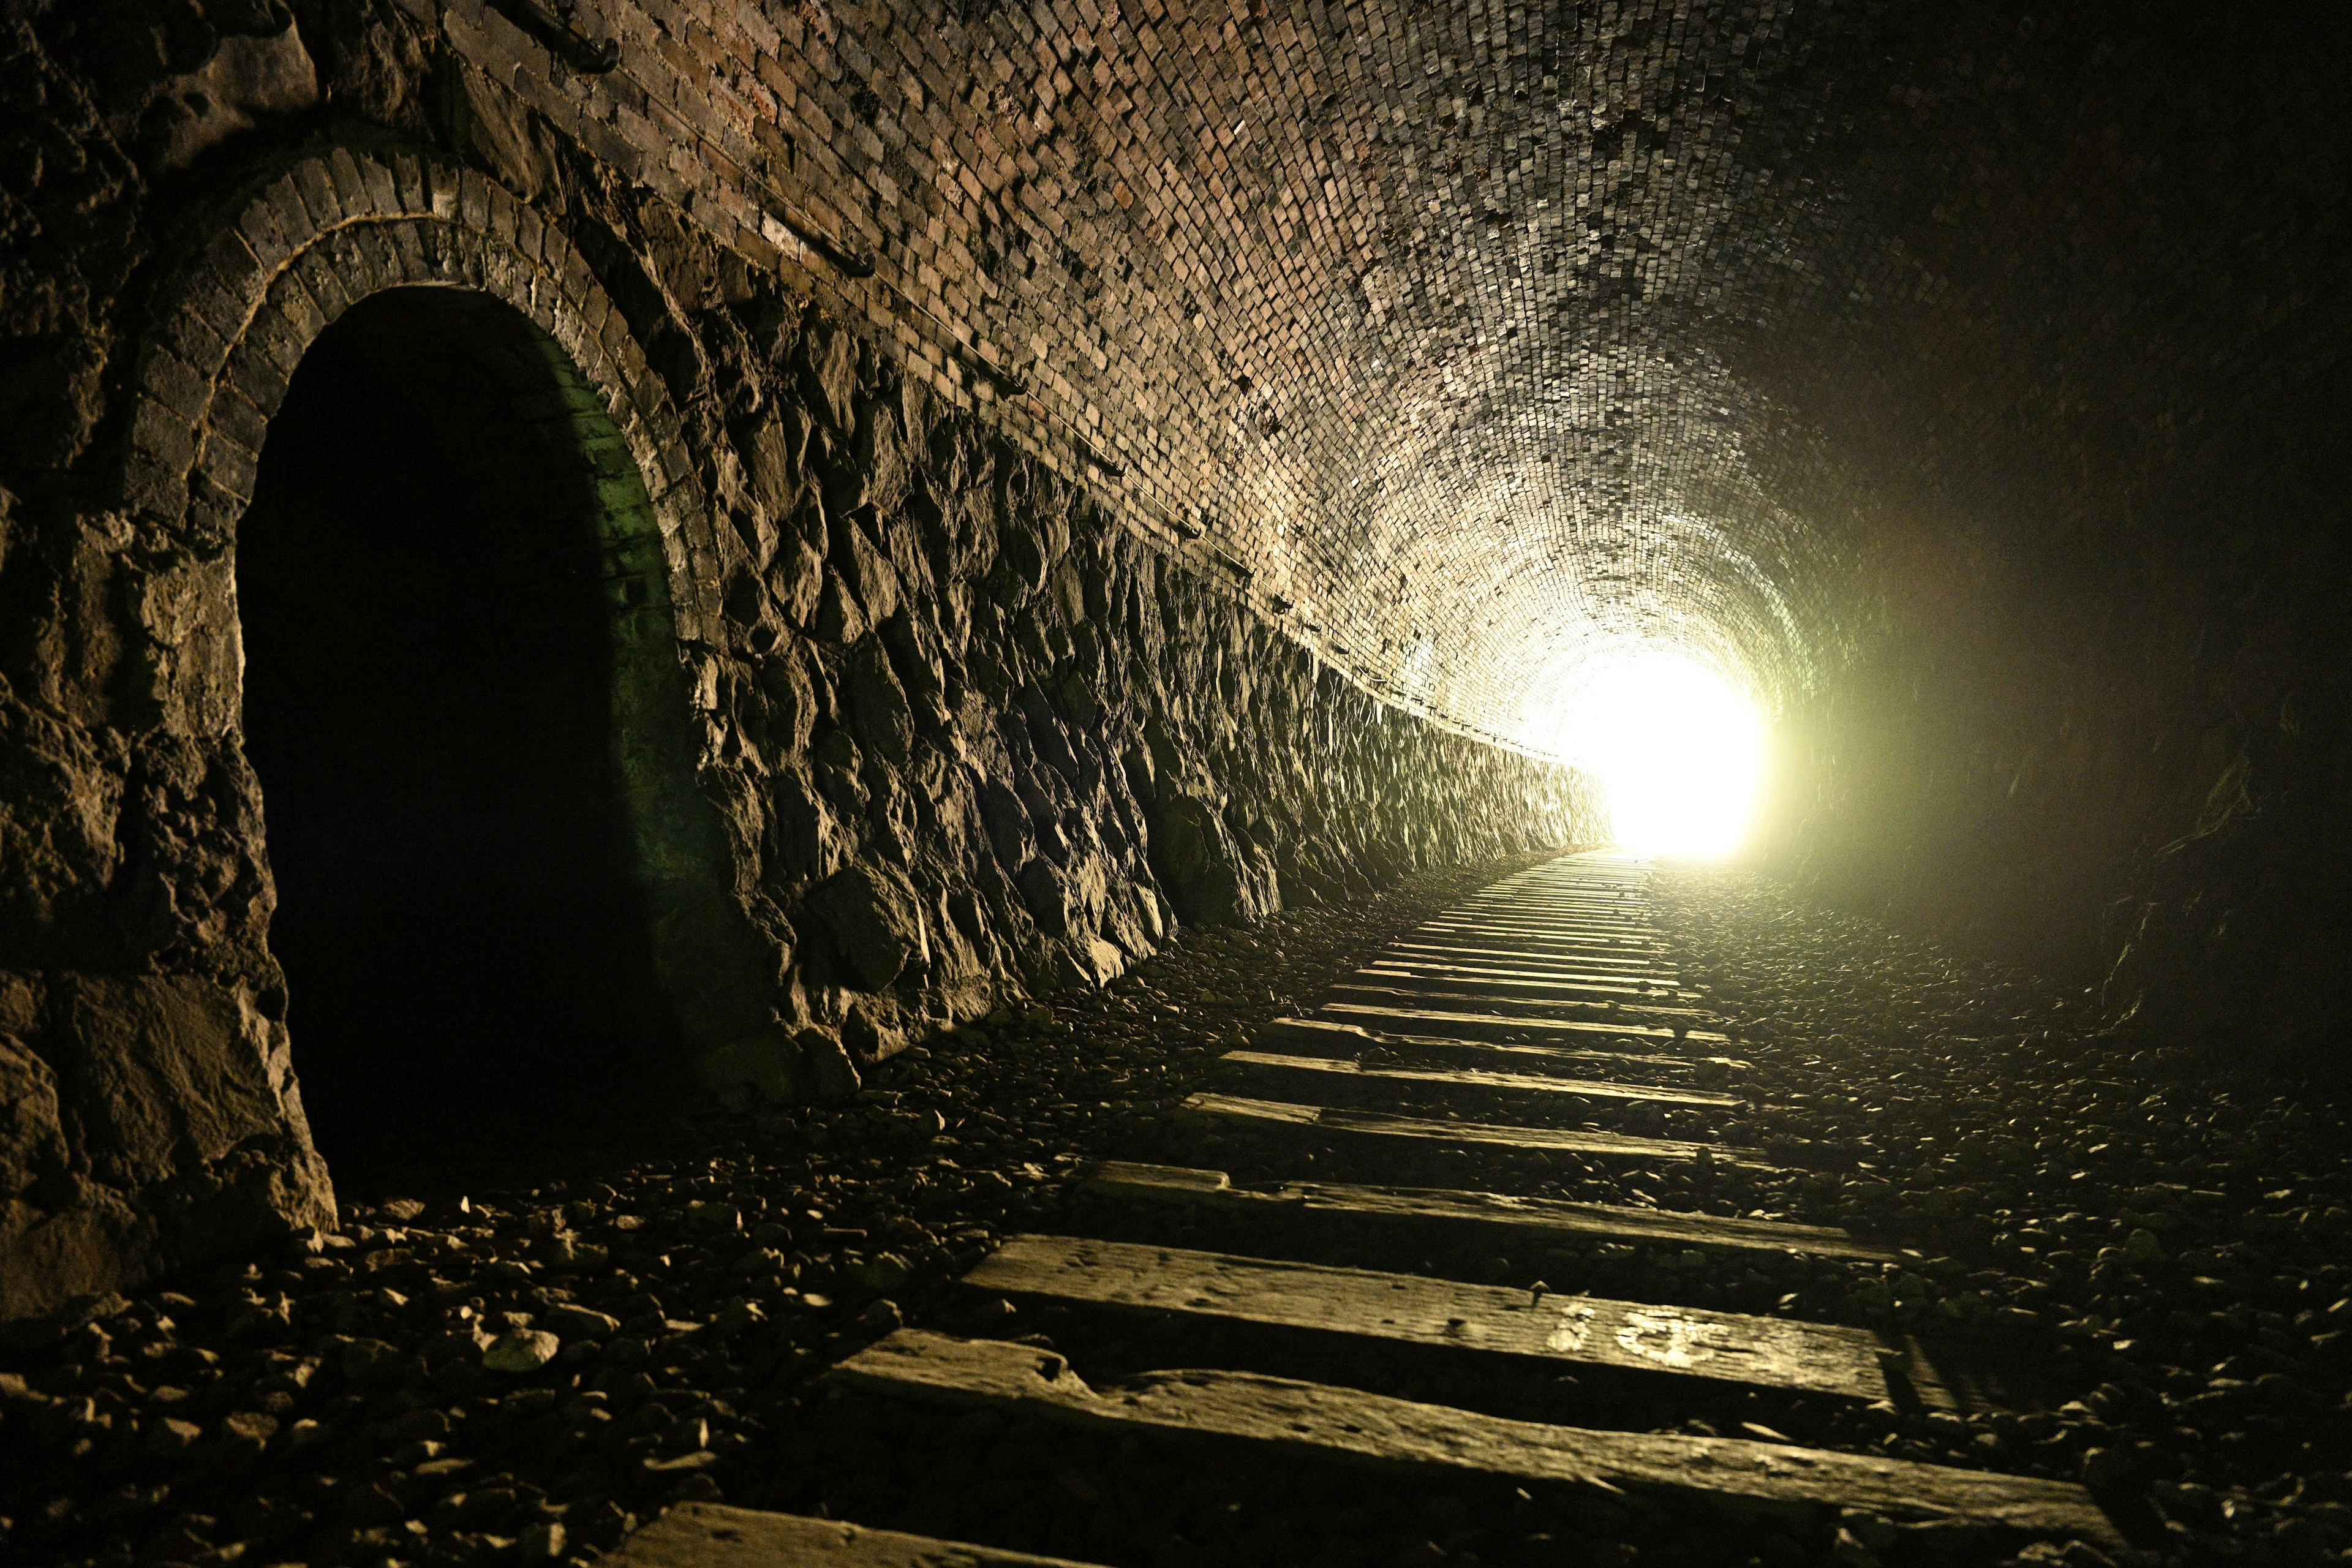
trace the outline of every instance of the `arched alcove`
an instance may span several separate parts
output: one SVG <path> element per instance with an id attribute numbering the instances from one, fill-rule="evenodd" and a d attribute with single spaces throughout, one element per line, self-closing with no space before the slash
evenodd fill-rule
<path id="1" fill-rule="evenodd" d="M 651 1086 L 675 1051 L 677 1025 L 663 992 L 630 795 L 663 787 L 661 763 L 632 723 L 632 695 L 677 664 L 659 574 L 658 532 L 644 485 L 604 411 L 563 353 L 520 312 L 485 293 L 448 288 L 402 288 L 367 297 L 313 340 L 268 427 L 252 500 L 236 534 L 246 747 L 262 784 L 268 857 L 278 893 L 269 942 L 288 973 L 292 1047 L 316 1138 L 340 1171 L 400 1163 L 408 1149 L 565 1126 Z"/>
<path id="2" fill-rule="evenodd" d="M 231 777 L 257 759 L 265 822 L 244 822 L 238 852 L 273 868 L 272 945 L 289 971 L 290 1015 L 282 1021 L 266 975 L 237 1006 L 252 1030 L 302 1178 L 327 1202 L 300 1097 L 306 1094 L 341 1180 L 365 1172 L 368 1152 L 336 1131 L 338 1099 L 370 1110 L 376 1146 L 413 1170 L 471 1131 L 509 1146 L 535 1131 L 583 1129 L 583 1108 L 602 1100 L 643 1121 L 643 1088 L 720 1082 L 771 1036 L 779 952 L 745 908 L 726 807 L 699 773 L 712 739 L 693 694 L 708 685 L 720 544 L 674 407 L 590 267 L 570 239 L 492 181 L 413 154 L 335 148 L 289 166 L 182 266 L 142 350 L 121 473 L 123 508 L 156 543 L 142 572 L 161 627 L 152 695 L 163 732 L 224 757 Z M 569 771 L 562 810 L 520 814 L 525 784 L 474 816 L 541 837 L 540 867 L 501 919 L 457 900 L 436 923 L 506 944 L 507 964 L 475 964 L 472 991 L 514 1017 L 572 1016 L 526 1041 L 485 1006 L 415 1003 L 441 1025 L 439 1041 L 363 1019 L 386 1058 L 362 1070 L 366 1043 L 336 1046 L 328 1001 L 341 985 L 348 1018 L 393 963 L 350 936 L 305 933 L 304 886 L 349 901 L 370 893 L 293 859 L 333 829 L 333 809 L 303 823 L 304 765 L 357 777 L 350 747 L 386 749 L 425 778 L 435 746 L 454 757 L 459 720 L 478 721 L 475 768 Z M 353 591 L 388 593 L 397 580 L 445 626 L 437 643 L 411 625 L 407 657 L 362 633 L 398 616 L 383 604 L 361 614 Z M 365 560 L 368 521 L 421 528 L 417 510 L 438 497 L 440 544 L 398 570 Z M 345 679 L 379 691 L 354 714 L 326 711 L 298 689 L 307 677 L 332 694 L 337 658 Z M 439 737 L 402 752 L 394 726 L 438 703 Z M 613 915 L 600 937 L 566 943 L 553 933 L 602 910 Z M 300 951 L 310 939 L 346 972 L 324 979 Z M 525 723 L 569 729 L 564 743 L 534 750 Z M 426 665 L 448 679 L 432 689 L 399 677 Z M 315 591 L 308 572 L 343 576 L 342 593 Z M 569 830 L 580 866 L 546 847 Z M 379 845 L 376 864 L 412 870 Z M 437 843 L 457 838 L 446 810 Z"/>

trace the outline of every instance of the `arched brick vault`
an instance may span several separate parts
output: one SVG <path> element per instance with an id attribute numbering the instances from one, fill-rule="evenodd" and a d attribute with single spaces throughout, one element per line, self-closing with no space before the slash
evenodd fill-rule
<path id="1" fill-rule="evenodd" d="M 247 1247 L 293 1224 L 331 1222 L 332 1193 L 301 1114 L 286 981 L 268 946 L 273 900 L 261 790 L 239 747 L 235 538 L 273 415 L 309 345 L 352 302 L 382 289 L 466 289 L 532 323 L 579 440 L 619 497 L 604 516 L 620 637 L 645 679 L 617 729 L 638 762 L 639 872 L 677 889 L 667 969 L 686 1038 L 678 1086 L 781 1094 L 838 1091 L 865 1062 L 1011 997 L 1108 980 L 1187 922 L 1254 921 L 1283 903 L 1356 897 L 1411 868 L 1590 839 L 1599 825 L 1587 780 L 1397 714 L 1254 617 L 1233 581 L 1119 503 L 1115 468 L 965 387 L 942 350 L 836 291 L 575 118 L 559 132 L 490 83 L 459 10 L 436 36 L 383 5 L 331 54 L 335 15 L 306 9 L 267 47 L 287 58 L 309 38 L 329 99 L 359 105 L 362 122 L 237 119 L 208 162 L 182 172 L 188 126 L 151 142 L 142 117 L 177 89 L 105 28 L 128 13 L 51 13 L 47 31 L 0 23 L 5 67 L 41 84 L 11 102 L 81 107 L 21 126 L 28 144 L 69 141 L 32 166 L 37 243 L 0 257 L 1 320 L 34 397 L 0 427 L 0 599 L 24 615 L 0 645 L 0 1317 Z M 127 57 L 131 108 L 100 110 Z"/>
<path id="2" fill-rule="evenodd" d="M 251 1175 L 281 1217 L 320 1196 L 269 1100 L 284 1084 L 259 929 L 257 795 L 222 735 L 234 674 L 223 555 L 264 409 L 316 318 L 334 249 L 514 300 L 578 363 L 625 438 L 657 512 L 701 797 L 722 816 L 736 900 L 780 956 L 772 1024 L 868 1053 L 974 1006 L 992 979 L 1052 984 L 1148 947 L 1162 891 L 1245 916 L 1276 892 L 1341 893 L 1378 870 L 1557 838 L 1591 821 L 1576 782 L 1422 723 L 1523 742 L 1577 670 L 1628 637 L 1676 640 L 1748 678 L 1781 714 L 1777 846 L 1827 886 L 2113 973 L 2117 1000 L 2168 992 L 2192 1021 L 2293 1022 L 2352 952 L 2343 472 L 2351 302 L 2340 21 L 2207 6 L 1631 1 L 1536 6 L 1404 0 L 581 0 L 565 38 L 504 0 L 287 0 L 318 89 L 186 122 L 191 0 L 54 1 L 0 17 L 1 101 L 31 156 L 2 162 L 0 600 L 27 630 L 0 641 L 0 731 L 14 770 L 0 824 L 0 1069 L 69 1102 L 55 1063 L 131 1058 L 168 1038 L 250 1047 L 268 1081 L 164 1158 L 127 1131 L 102 1159 L 47 1131 L 0 1152 L 1 1247 L 25 1256 L 17 1213 L 96 1187 L 84 1236 L 124 1236 Z M 320 214 L 377 214 L 304 253 L 244 359 L 260 394 L 194 436 L 251 301 Z M 239 178 L 341 145 L 306 177 L 277 181 L 226 235 L 199 220 Z M 156 342 L 145 309 L 193 230 L 214 247 Z M 771 1030 L 710 1053 L 740 1079 L 778 1080 L 795 1059 Z"/>
<path id="3" fill-rule="evenodd" d="M 1596 647 L 1630 636 L 1684 640 L 1795 712 L 1826 699 L 1822 679 L 1871 637 L 1880 578 L 1865 542 L 1951 505 L 1979 519 L 2083 511 L 2171 460 L 2168 430 L 2225 410 L 2289 400 L 2324 364 L 2327 210 L 2339 140 L 2325 132 L 2327 37 L 2189 7 L 1884 6 L 1853 0 L 1531 5 L 1149 0 L 1059 5 L 875 0 L 595 0 L 572 25 L 617 52 L 612 71 L 579 71 L 479 0 L 448 0 L 430 19 L 487 76 L 745 256 L 778 267 L 898 345 L 910 366 L 1208 566 L 1233 570 L 1259 610 L 1385 697 L 1505 742 L 1544 744 L 1543 700 Z"/>
<path id="4" fill-rule="evenodd" d="M 2344 19 L 2171 5 L 1624 0 L 1582 5 L 1280 1 L 594 0 L 571 25 L 615 54 L 610 71 L 578 70 L 478 0 L 446 0 L 430 17 L 449 47 L 617 172 L 893 344 L 912 373 L 1112 502 L 1371 691 L 1470 733 L 1541 748 L 1554 696 L 1623 640 L 1666 638 L 1726 665 L 1780 715 L 1774 841 L 1824 885 L 2096 975 L 2112 968 L 2126 1002 L 2158 974 L 2200 972 L 2263 995 L 2273 952 L 2309 973 L 2352 949 L 2352 873 L 2280 870 L 2336 810 L 2333 563 L 2344 440 L 2347 145 L 2336 113 Z M 2204 904 L 2189 889 L 2227 863 L 2233 891 Z M 2280 911 L 2316 898 L 2322 939 Z"/>

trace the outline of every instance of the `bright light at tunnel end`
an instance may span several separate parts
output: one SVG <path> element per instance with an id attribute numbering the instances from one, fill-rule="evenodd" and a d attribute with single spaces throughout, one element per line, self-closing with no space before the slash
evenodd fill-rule
<path id="1" fill-rule="evenodd" d="M 1593 669 L 1559 710 L 1559 749 L 1573 763 L 1597 775 L 1604 789 L 1616 845 L 1637 854 L 1721 858 L 1738 850 L 1748 832 L 1762 768 L 1763 726 L 1757 706 L 1713 668 L 1678 654 L 1633 653 Z"/>

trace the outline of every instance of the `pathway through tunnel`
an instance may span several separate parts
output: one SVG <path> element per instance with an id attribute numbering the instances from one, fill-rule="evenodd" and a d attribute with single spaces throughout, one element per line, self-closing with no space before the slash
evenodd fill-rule
<path id="1" fill-rule="evenodd" d="M 555 348 L 503 303 L 456 290 L 382 293 L 351 310 L 310 348 L 268 433 L 256 494 L 236 542 L 247 749 L 261 783 L 278 900 L 269 942 L 287 973 L 295 1065 L 318 1142 L 347 1192 L 550 1150 L 646 1090 L 669 1029 L 655 971 L 614 742 L 614 634 L 600 543 L 603 500 L 583 436 L 603 417 Z"/>

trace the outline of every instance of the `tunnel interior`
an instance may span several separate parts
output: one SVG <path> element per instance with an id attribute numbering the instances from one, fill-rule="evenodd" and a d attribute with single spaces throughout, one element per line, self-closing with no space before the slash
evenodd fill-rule
<path id="1" fill-rule="evenodd" d="M 0 167 L 0 233 L 26 179 L 62 282 L 1 319 L 0 408 L 89 406 L 88 457 L 34 452 L 39 421 L 0 416 L 0 1423 L 32 1440 L 0 1475 L 0 1542 L 80 1568 L 740 1566 L 796 1521 L 829 1554 L 1147 1568 L 2352 1565 L 2352 1147 L 2342 1136 L 2352 917 L 2352 387 L 2350 18 L 2180 4 L 1149 0 L 1142 5 L 351 5 L 342 0 L 52 2 L 0 39 L 14 113 L 58 133 Z M 80 73 L 34 74 L 26 38 L 80 38 Z M 1601 844 L 1754 854 L 1699 868 Z M 131 21 L 171 8 L 142 83 Z M 227 595 L 219 547 L 257 471 Z"/>
<path id="2" fill-rule="evenodd" d="M 352 308 L 310 347 L 269 430 L 255 498 L 236 540 L 246 743 L 264 794 L 268 850 L 278 895 L 268 940 L 286 973 L 294 1054 L 316 1140 L 345 1185 L 425 1160 L 545 1141 L 646 1090 L 671 1028 L 653 955 L 615 730 L 616 632 L 604 541 L 613 523 L 593 458 L 595 412 L 550 342 L 503 303 L 457 289 L 395 289 Z"/>

